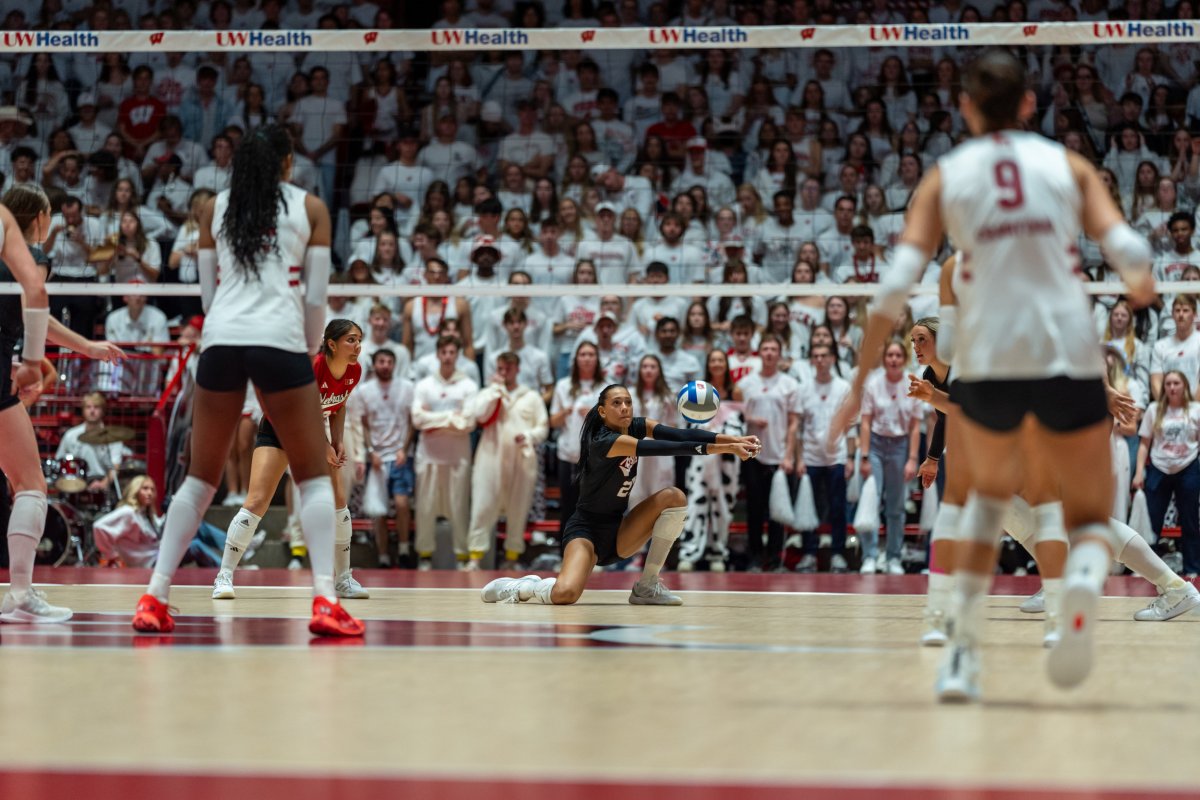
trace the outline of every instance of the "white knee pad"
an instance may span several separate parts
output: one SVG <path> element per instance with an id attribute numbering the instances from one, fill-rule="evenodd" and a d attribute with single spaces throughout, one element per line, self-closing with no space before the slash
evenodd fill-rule
<path id="1" fill-rule="evenodd" d="M 1063 508 L 1061 502 L 1053 502 L 1038 505 L 1032 509 L 1036 525 L 1036 538 L 1034 543 L 1053 542 L 1069 543 L 1063 516 Z"/>
<path id="2" fill-rule="evenodd" d="M 662 510 L 655 522 L 652 533 L 652 538 L 666 539 L 673 542 L 680 536 L 685 526 L 687 518 L 687 507 L 672 507 Z"/>
<path id="3" fill-rule="evenodd" d="M 1032 547 L 1032 540 L 1038 529 L 1033 509 L 1029 505 L 1023 498 L 1015 496 L 1010 505 L 1004 520 L 1004 530 L 1014 539 L 1023 546 Z"/>
<path id="4" fill-rule="evenodd" d="M 961 538 L 960 529 L 962 510 L 961 506 L 943 502 L 939 507 L 931 533 L 931 541 L 935 542 L 942 541 L 956 541 Z"/>
<path id="5" fill-rule="evenodd" d="M 21 535 L 40 540 L 43 533 L 47 514 L 47 498 L 45 492 L 33 491 L 22 491 L 15 494 L 11 512 L 8 531 L 8 535 Z"/>
<path id="6" fill-rule="evenodd" d="M 1084 537 L 1100 539 L 1106 542 L 1111 551 L 1111 556 L 1114 557 L 1122 551 L 1127 540 L 1112 524 L 1110 519 L 1110 523 L 1097 523 L 1085 525 L 1070 531 L 1069 536 L 1073 548 Z"/>

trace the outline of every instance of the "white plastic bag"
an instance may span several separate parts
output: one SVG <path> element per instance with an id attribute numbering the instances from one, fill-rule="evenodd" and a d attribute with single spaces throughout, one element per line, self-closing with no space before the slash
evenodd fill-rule
<path id="1" fill-rule="evenodd" d="M 367 474 L 362 499 L 362 511 L 364 516 L 372 519 L 387 516 L 389 512 L 387 477 L 386 468 L 374 469 L 368 465 Z"/>
<path id="2" fill-rule="evenodd" d="M 854 530 L 861 535 L 872 531 L 876 531 L 880 528 L 879 497 L 874 476 L 870 476 L 862 484 L 857 508 L 853 523 Z"/>
<path id="3" fill-rule="evenodd" d="M 919 529 L 923 532 L 927 533 L 931 531 L 935 522 L 939 505 L 939 500 L 936 481 L 924 490 L 921 508 L 919 518 Z"/>
<path id="4" fill-rule="evenodd" d="M 791 527 L 794 521 L 791 498 L 786 474 L 781 468 L 776 470 L 772 479 L 769 497 L 769 516 L 772 521 Z"/>
<path id="5" fill-rule="evenodd" d="M 1147 543 L 1154 544 L 1157 538 L 1152 527 L 1146 497 L 1144 491 L 1139 489 L 1132 498 L 1130 515 L 1128 523 Z"/>
<path id="6" fill-rule="evenodd" d="M 794 527 L 800 531 L 814 531 L 819 527 L 820 521 L 816 508 L 810 476 L 806 473 L 802 476 L 793 509 Z"/>

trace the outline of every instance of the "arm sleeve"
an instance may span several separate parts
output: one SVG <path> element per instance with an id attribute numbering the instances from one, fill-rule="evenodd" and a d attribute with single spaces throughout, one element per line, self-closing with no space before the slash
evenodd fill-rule
<path id="1" fill-rule="evenodd" d="M 674 456 L 707 455 L 709 445 L 684 442 L 663 441 L 649 438 L 644 438 L 639 440 L 636 451 L 639 457 L 648 456 Z"/>
<path id="2" fill-rule="evenodd" d="M 945 414 L 939 411 L 936 414 L 936 421 L 933 432 L 932 432 L 927 450 L 927 456 L 940 460 L 944 452 L 945 420 Z"/>
<path id="3" fill-rule="evenodd" d="M 327 246 L 308 247 L 305 256 L 305 327 L 306 339 L 310 353 L 318 352 L 323 342 L 328 287 L 331 264 L 331 249 Z"/>
<path id="4" fill-rule="evenodd" d="M 656 440 L 666 442 L 678 442 L 694 444 L 711 444 L 716 442 L 716 434 L 710 431 L 698 429 L 681 429 L 668 426 L 660 423 L 655 426 L 653 437 Z"/>
<path id="5" fill-rule="evenodd" d="M 202 308 L 206 314 L 209 312 L 217 286 L 217 255 L 215 249 L 199 249 L 197 256 L 198 276 L 201 289 Z"/>

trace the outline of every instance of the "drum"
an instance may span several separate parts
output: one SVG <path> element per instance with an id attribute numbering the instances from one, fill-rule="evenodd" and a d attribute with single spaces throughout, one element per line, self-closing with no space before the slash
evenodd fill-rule
<path id="1" fill-rule="evenodd" d="M 57 459 L 42 459 L 42 465 L 43 475 L 47 483 L 48 487 L 53 487 L 58 476 L 59 462 Z"/>
<path id="2" fill-rule="evenodd" d="M 48 504 L 45 528 L 37 549 L 36 564 L 51 566 L 61 566 L 75 550 L 73 536 L 77 537 L 82 533 L 83 527 L 77 510 L 61 501 L 51 500 Z"/>
<path id="3" fill-rule="evenodd" d="M 88 463 L 82 458 L 68 455 L 59 461 L 57 475 L 54 482 L 54 487 L 61 492 L 70 494 L 82 491 L 87 488 L 89 467 Z"/>

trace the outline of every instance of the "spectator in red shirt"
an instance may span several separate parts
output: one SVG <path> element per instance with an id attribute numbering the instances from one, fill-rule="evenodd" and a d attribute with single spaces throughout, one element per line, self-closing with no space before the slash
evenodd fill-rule
<path id="1" fill-rule="evenodd" d="M 652 125 L 647 131 L 647 139 L 651 136 L 659 136 L 667 147 L 668 155 L 672 164 L 678 166 L 682 166 L 686 151 L 686 142 L 697 134 L 693 125 L 682 118 L 682 102 L 679 96 L 671 91 L 662 95 L 662 106 L 663 120 Z"/>
<path id="2" fill-rule="evenodd" d="M 151 89 L 153 82 L 153 69 L 142 64 L 133 71 L 133 94 L 120 104 L 118 114 L 118 129 L 126 143 L 126 156 L 140 164 L 147 148 L 159 137 L 159 123 L 166 114 L 166 108 L 162 101 L 151 95 Z"/>

